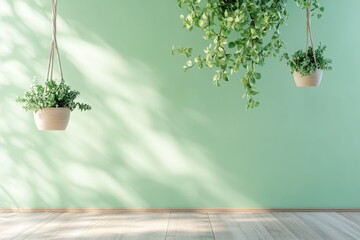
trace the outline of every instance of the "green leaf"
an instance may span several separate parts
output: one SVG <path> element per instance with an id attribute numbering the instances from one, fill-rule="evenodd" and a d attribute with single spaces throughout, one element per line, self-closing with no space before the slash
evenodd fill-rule
<path id="1" fill-rule="evenodd" d="M 230 22 L 234 21 L 234 18 L 233 17 L 229 17 L 226 19 L 229 23 Z"/>
<path id="2" fill-rule="evenodd" d="M 228 46 L 229 48 L 233 48 L 237 45 L 233 42 L 229 42 Z"/>

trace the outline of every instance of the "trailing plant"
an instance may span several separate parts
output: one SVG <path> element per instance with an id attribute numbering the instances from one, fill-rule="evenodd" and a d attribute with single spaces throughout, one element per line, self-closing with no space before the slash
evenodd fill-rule
<path id="1" fill-rule="evenodd" d="M 296 51 L 291 57 L 286 53 L 282 56 L 287 60 L 287 65 L 290 67 L 291 73 L 297 72 L 304 76 L 311 75 L 317 69 L 326 70 L 330 70 L 332 69 L 331 65 L 332 61 L 331 59 L 325 58 L 324 53 L 326 49 L 326 45 L 319 44 L 318 48 L 314 51 L 315 53 L 315 57 L 314 59 L 313 51 L 312 47 L 309 47 L 308 52 L 301 50 Z"/>
<path id="2" fill-rule="evenodd" d="M 72 111 L 77 108 L 83 111 L 92 109 L 90 105 L 83 103 L 76 102 L 75 99 L 80 95 L 80 91 L 72 90 L 71 87 L 65 84 L 64 80 L 58 81 L 52 80 L 48 80 L 43 84 L 41 84 L 35 79 L 30 89 L 26 91 L 24 96 L 18 97 L 16 101 L 23 104 L 23 108 L 28 111 L 28 110 L 36 112 L 38 110 L 46 108 L 68 108 Z"/>
<path id="3" fill-rule="evenodd" d="M 178 0 L 179 6 L 187 11 L 187 15 L 180 15 L 183 27 L 191 31 L 195 28 L 201 29 L 203 33 L 203 37 L 208 43 L 206 47 L 200 52 L 196 52 L 193 58 L 193 48 L 189 47 L 185 47 L 173 48 L 172 54 L 181 54 L 191 59 L 186 61 L 184 68 L 185 71 L 195 66 L 199 68 L 217 68 L 213 77 L 213 83 L 219 87 L 221 81 L 228 81 L 230 76 L 242 70 L 241 81 L 245 90 L 243 97 L 247 99 L 247 108 L 253 108 L 258 106 L 259 102 L 254 99 L 254 96 L 259 93 L 256 90 L 256 81 L 260 79 L 261 75 L 259 71 L 259 66 L 263 65 L 268 57 L 278 55 L 283 47 L 285 42 L 281 41 L 279 27 L 286 22 L 288 14 L 286 7 L 287 0 L 182 0 Z M 321 13 L 324 9 L 319 7 L 318 0 L 311 2 L 304 0 L 295 0 L 300 7 L 306 8 L 311 5 L 313 11 L 319 9 Z"/>

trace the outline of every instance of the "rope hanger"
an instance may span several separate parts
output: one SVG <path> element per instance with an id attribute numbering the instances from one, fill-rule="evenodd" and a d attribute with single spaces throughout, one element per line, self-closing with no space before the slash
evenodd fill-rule
<path id="1" fill-rule="evenodd" d="M 59 70 L 61 78 L 62 81 L 63 79 L 63 75 L 61 63 L 60 56 L 58 48 L 57 40 L 56 35 L 57 31 L 56 27 L 57 13 L 57 0 L 51 0 L 52 6 L 52 37 L 50 54 L 48 66 L 47 77 L 47 81 L 53 79 L 54 63 L 54 58 L 56 53 L 58 62 L 59 68 Z"/>
<path id="2" fill-rule="evenodd" d="M 317 62 L 316 59 L 315 50 L 314 45 L 313 38 L 311 30 L 311 10 L 312 0 L 310 0 L 309 5 L 306 10 L 306 55 L 308 54 L 309 38 L 311 43 L 312 49 L 313 57 L 315 64 L 316 68 L 318 68 Z"/>

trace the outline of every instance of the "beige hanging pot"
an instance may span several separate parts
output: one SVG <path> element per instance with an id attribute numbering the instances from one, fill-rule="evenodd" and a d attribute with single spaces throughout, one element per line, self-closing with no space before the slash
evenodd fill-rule
<path id="1" fill-rule="evenodd" d="M 293 75 L 295 82 L 297 87 L 315 87 L 320 85 L 322 78 L 323 70 L 319 69 L 316 69 L 316 71 L 314 71 L 312 75 L 300 76 L 302 75 L 298 72 L 294 72 Z"/>
<path id="2" fill-rule="evenodd" d="M 68 124 L 70 116 L 70 112 L 71 112 L 69 108 L 44 108 L 46 109 L 41 109 L 37 111 L 34 113 L 34 117 L 35 123 L 38 129 L 39 130 L 43 131 L 56 130 L 65 130 Z"/>

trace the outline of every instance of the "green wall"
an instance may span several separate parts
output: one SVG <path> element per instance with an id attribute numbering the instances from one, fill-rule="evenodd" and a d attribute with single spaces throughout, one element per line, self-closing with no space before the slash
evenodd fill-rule
<path id="1" fill-rule="evenodd" d="M 258 84 L 260 107 L 250 111 L 245 110 L 242 86 L 236 77 L 219 88 L 212 85 L 212 71 L 191 70 L 185 74 L 182 69 L 185 58 L 170 55 L 172 46 L 192 44 L 201 48 L 204 44 L 198 33 L 189 33 L 181 28 L 179 17 L 182 11 L 174 0 L 103 0 L 59 1 L 59 45 L 62 55 L 66 82 L 82 91 L 82 99 L 94 106 L 91 112 L 73 112 L 68 129 L 63 132 L 40 132 L 36 130 L 31 113 L 25 111 L 13 100 L 31 84 L 34 75 L 41 81 L 45 78 L 50 40 L 49 1 L 1 0 L 0 8 L 0 208 L 126 207 L 172 207 L 200 208 L 204 207 L 275 208 L 360 208 L 360 192 L 357 185 L 360 181 L 360 123 L 359 96 L 360 82 L 358 78 L 360 30 L 356 27 L 360 20 L 360 0 L 323 1 L 327 11 L 322 19 L 313 21 L 315 42 L 323 41 L 328 47 L 327 55 L 334 60 L 333 71 L 325 73 L 321 87 L 309 89 L 296 88 L 287 67 L 276 59 L 271 59 L 261 71 L 263 77 Z M 305 14 L 289 0 L 290 15 L 288 25 L 281 30 L 291 53 L 305 46 Z"/>

